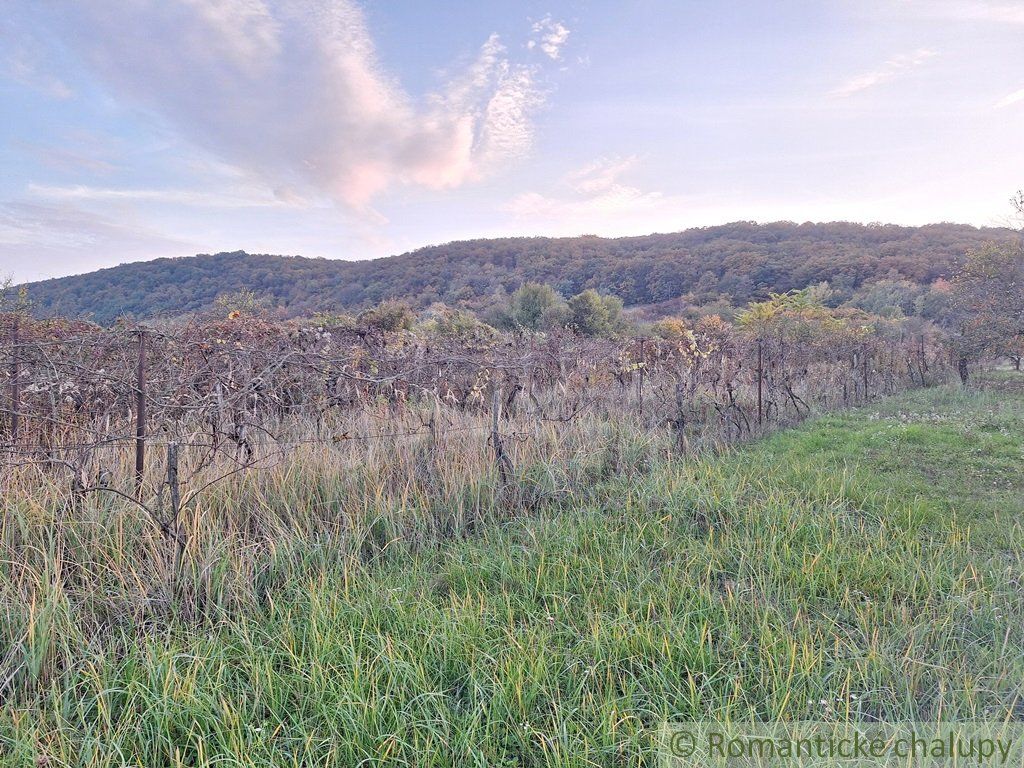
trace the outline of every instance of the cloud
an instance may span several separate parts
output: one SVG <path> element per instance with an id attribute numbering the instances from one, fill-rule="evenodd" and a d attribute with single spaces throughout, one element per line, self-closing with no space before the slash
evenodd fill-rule
<path id="1" fill-rule="evenodd" d="M 998 100 L 994 105 L 994 109 L 1002 109 L 1018 103 L 1024 101 L 1024 87 Z"/>
<path id="2" fill-rule="evenodd" d="M 49 167 L 59 171 L 72 173 L 82 171 L 95 174 L 107 174 L 117 169 L 116 165 L 104 159 L 82 152 L 63 147 L 51 146 L 20 140 L 12 140 L 11 145 L 34 156 L 41 162 Z"/>
<path id="3" fill-rule="evenodd" d="M 271 191 L 262 186 L 250 188 L 238 187 L 213 191 L 186 189 L 143 189 L 107 188 L 84 185 L 58 186 L 30 183 L 27 188 L 28 194 L 33 197 L 53 201 L 101 202 L 119 201 L 142 203 L 162 203 L 209 208 L 292 207 L 308 207 L 308 201 L 290 190 L 284 189 Z"/>
<path id="4" fill-rule="evenodd" d="M 95 269 L 97 253 L 116 254 L 119 261 L 185 254 L 196 251 L 196 244 L 174 239 L 129 220 L 111 218 L 81 209 L 70 203 L 42 204 L 19 202 L 0 203 L 0 277 L 10 269 L 17 269 L 16 280 L 42 279 L 58 274 L 67 274 Z"/>
<path id="5" fill-rule="evenodd" d="M 416 185 L 437 189 L 454 187 L 479 178 L 528 151 L 532 140 L 532 113 L 544 100 L 534 67 L 512 61 L 497 35 L 485 41 L 468 67 L 422 100 L 413 99 L 381 65 L 361 8 L 350 0 L 308 0 L 272 3 L 259 0 L 96 0 L 60 7 L 65 16 L 64 38 L 119 95 L 160 115 L 187 140 L 260 179 L 271 188 L 326 195 L 354 209 L 367 211 L 374 197 L 397 185 Z"/>
<path id="6" fill-rule="evenodd" d="M 569 174 L 566 180 L 569 187 L 579 194 L 588 195 L 598 195 L 603 194 L 622 186 L 619 182 L 619 178 L 637 165 L 639 159 L 637 155 L 632 155 L 627 157 L 600 158 Z"/>
<path id="7" fill-rule="evenodd" d="M 879 68 L 853 77 L 832 91 L 829 95 L 835 97 L 847 97 L 901 77 L 924 63 L 936 55 L 934 50 L 922 48 L 908 54 L 900 54 L 888 60 Z"/>
<path id="8" fill-rule="evenodd" d="M 73 96 L 73 91 L 65 82 L 47 70 L 45 57 L 40 54 L 42 47 L 34 37 L 17 31 L 12 19 L 0 19 L 0 45 L 5 52 L 0 56 L 0 76 L 35 90 L 53 99 L 64 100 Z"/>
<path id="9" fill-rule="evenodd" d="M 638 165 L 638 156 L 623 157 L 602 157 L 566 175 L 556 189 L 548 193 L 533 191 L 520 194 L 510 200 L 504 208 L 514 216 L 532 222 L 555 222 L 574 232 L 599 230 L 603 232 L 613 228 L 635 224 L 641 226 L 653 218 L 670 218 L 687 200 L 678 196 L 669 196 L 656 191 L 645 191 L 621 178 Z"/>
<path id="10" fill-rule="evenodd" d="M 1024 6 L 1019 2 L 1008 2 L 1004 0 L 904 0 L 906 9 L 933 18 L 943 18 L 955 20 L 1024 25 Z"/>
<path id="11" fill-rule="evenodd" d="M 533 24 L 531 29 L 533 36 L 526 46 L 531 49 L 538 48 L 552 60 L 559 60 L 561 53 L 561 49 L 567 41 L 571 31 L 561 22 L 556 22 L 549 13 L 541 20 Z"/>

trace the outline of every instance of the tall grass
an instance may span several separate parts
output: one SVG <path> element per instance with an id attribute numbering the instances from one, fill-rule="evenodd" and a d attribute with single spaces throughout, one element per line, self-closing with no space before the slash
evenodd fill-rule
<path id="1" fill-rule="evenodd" d="M 475 533 L 548 504 L 578 505 L 596 480 L 647 466 L 655 452 L 668 450 L 669 438 L 640 431 L 638 425 L 584 416 L 569 426 L 526 419 L 502 421 L 503 440 L 515 471 L 509 488 L 500 487 L 487 416 L 446 412 L 444 426 L 409 436 L 428 414 L 414 424 L 392 421 L 385 426 L 365 415 L 350 414 L 329 426 L 291 422 L 283 442 L 261 447 L 253 464 L 238 472 L 240 459 L 221 452 L 210 463 L 209 452 L 199 447 L 181 451 L 184 505 L 180 519 L 183 555 L 142 505 L 131 503 L 131 451 L 108 446 L 91 458 L 92 468 L 122 482 L 78 496 L 69 471 L 44 463 L 17 468 L 4 485 L 5 510 L 0 525 L 0 603 L 3 609 L 0 648 L 6 648 L 4 688 L 29 690 L 47 683 L 56 670 L 67 669 L 89 643 L 106 643 L 114 633 L 142 634 L 175 621 L 207 625 L 259 605 L 284 582 L 319 563 L 351 557 L 368 564 L 408 558 L 426 547 Z M 162 448 L 152 449 L 143 502 L 160 518 L 168 515 Z"/>
<path id="2" fill-rule="evenodd" d="M 1024 614 L 1019 597 L 1024 577 L 1024 482 L 1015 468 L 1024 448 L 1024 400 L 939 390 L 908 395 L 852 413 L 826 417 L 738 450 L 679 462 L 669 432 L 589 417 L 572 426 L 515 419 L 501 427 L 516 470 L 514 489 L 501 489 L 483 417 L 453 416 L 446 434 L 301 445 L 263 469 L 240 473 L 210 487 L 184 509 L 187 555 L 177 564 L 167 540 L 139 508 L 112 494 L 92 493 L 72 513 L 65 480 L 31 466 L 7 485 L 2 526 L 2 582 L 0 758 L 11 766 L 520 765 L 655 765 L 654 730 L 663 719 L 708 717 L 933 719 L 1023 717 Z M 193 489 L 229 468 L 197 466 L 196 454 L 183 461 Z M 369 424 L 349 424 L 336 433 L 365 434 Z M 147 485 L 154 496 L 161 468 L 154 466 Z"/>

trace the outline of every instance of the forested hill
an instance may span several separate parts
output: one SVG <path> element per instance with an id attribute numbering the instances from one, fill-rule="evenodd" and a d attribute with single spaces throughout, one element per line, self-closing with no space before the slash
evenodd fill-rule
<path id="1" fill-rule="evenodd" d="M 371 261 L 343 261 L 234 252 L 127 264 L 90 273 L 28 284 L 29 295 L 39 315 L 89 316 L 104 324 L 125 313 L 139 318 L 180 314 L 209 307 L 218 296 L 248 289 L 295 316 L 326 310 L 356 310 L 389 298 L 402 298 L 419 308 L 437 301 L 478 309 L 493 304 L 493 295 L 512 291 L 524 281 L 548 282 L 567 297 L 589 287 L 620 296 L 627 305 L 656 303 L 689 294 L 693 303 L 711 302 L 724 296 L 736 306 L 778 292 L 826 281 L 842 292 L 875 280 L 900 278 L 923 284 L 951 273 L 966 251 L 988 240 L 1018 236 L 1012 230 L 941 224 L 918 227 L 842 223 L 810 224 L 741 222 L 674 233 L 612 239 L 595 237 L 482 239 L 456 242 Z"/>

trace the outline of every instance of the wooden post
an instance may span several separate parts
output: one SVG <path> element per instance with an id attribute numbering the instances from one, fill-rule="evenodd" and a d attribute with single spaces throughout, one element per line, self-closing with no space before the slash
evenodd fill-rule
<path id="1" fill-rule="evenodd" d="M 170 442 L 167 446 L 167 485 L 169 489 L 170 503 L 170 516 L 165 523 L 167 535 L 174 541 L 174 572 L 176 577 L 180 572 L 185 550 L 186 539 L 182 533 L 181 514 L 181 501 L 179 477 L 179 446 L 177 442 Z"/>
<path id="2" fill-rule="evenodd" d="M 644 382 L 646 367 L 645 344 L 645 338 L 640 338 L 640 359 L 638 385 L 639 409 L 639 414 L 642 419 L 644 409 L 643 394 Z"/>
<path id="3" fill-rule="evenodd" d="M 763 340 L 758 337 L 757 348 L 757 398 L 758 422 L 759 428 L 763 423 Z"/>
<path id="4" fill-rule="evenodd" d="M 11 447 L 16 446 L 19 437 L 20 383 L 19 317 L 15 316 L 13 320 L 12 335 L 12 344 L 10 397 L 11 401 Z"/>
<path id="5" fill-rule="evenodd" d="M 136 391 L 136 445 L 135 466 L 136 496 L 141 499 L 145 465 L 146 413 L 145 332 L 141 328 L 138 332 L 138 351 Z"/>
<path id="6" fill-rule="evenodd" d="M 868 358 L 867 347 L 865 346 L 862 353 L 863 357 L 862 363 L 863 375 L 863 379 L 864 401 L 867 402 L 869 398 L 869 381 Z"/>
<path id="7" fill-rule="evenodd" d="M 502 494 L 509 486 L 512 468 L 511 462 L 505 452 L 500 433 L 499 426 L 501 407 L 501 388 L 496 385 L 492 395 L 492 430 L 491 439 L 500 478 Z"/>
<path id="8" fill-rule="evenodd" d="M 180 495 L 178 456 L 179 446 L 175 441 L 167 444 L 167 482 L 169 490 L 171 510 L 169 526 L 173 535 L 177 538 L 178 528 L 178 521 L 181 506 Z"/>
<path id="9" fill-rule="evenodd" d="M 431 458 L 432 466 L 436 469 L 440 467 L 440 457 L 442 452 L 441 433 L 441 403 L 439 395 L 434 392 L 433 412 L 429 422 L 430 436 Z"/>

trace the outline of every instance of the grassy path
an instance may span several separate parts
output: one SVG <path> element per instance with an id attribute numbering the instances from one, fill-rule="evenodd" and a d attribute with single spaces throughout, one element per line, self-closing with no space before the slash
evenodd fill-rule
<path id="1" fill-rule="evenodd" d="M 724 457 L 656 467 L 640 478 L 612 480 L 597 488 L 585 508 L 552 511 L 419 554 L 369 566 L 306 555 L 283 558 L 268 574 L 267 598 L 261 609 L 226 623 L 147 638 L 127 653 L 83 647 L 81 664 L 42 685 L 32 701 L 6 705 L 0 716 L 0 762 L 6 766 L 302 766 L 376 764 L 428 766 L 636 766 L 657 764 L 650 731 L 666 718 L 717 716 L 785 718 L 961 718 L 1024 714 L 1021 683 L 1024 678 L 1024 394 L 932 391 L 903 396 L 859 411 L 824 417 Z"/>

